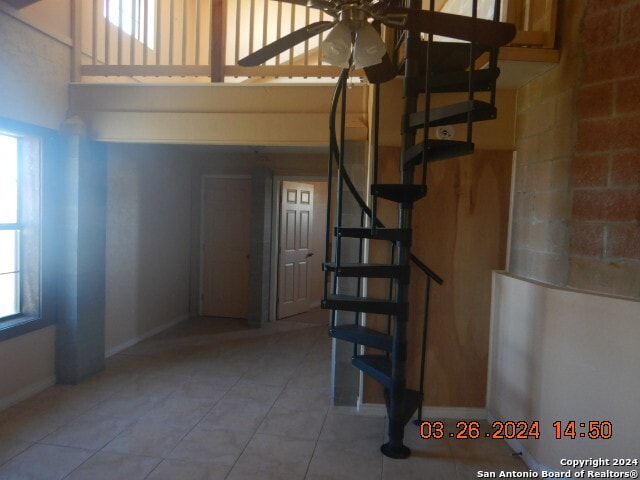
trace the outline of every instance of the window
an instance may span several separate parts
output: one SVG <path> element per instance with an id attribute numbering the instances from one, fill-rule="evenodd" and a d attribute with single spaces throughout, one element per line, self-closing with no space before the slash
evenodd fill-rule
<path id="1" fill-rule="evenodd" d="M 125 33 L 131 36 L 145 45 L 149 48 L 154 49 L 155 45 L 155 0 L 105 0 L 105 4 L 104 15 L 110 23 L 119 28 Z"/>
<path id="2" fill-rule="evenodd" d="M 41 142 L 38 136 L 21 134 L 0 130 L 0 333 L 14 326 L 24 326 L 28 323 L 40 319 L 41 304 Z"/>
<path id="3" fill-rule="evenodd" d="M 0 133 L 0 319 L 20 313 L 20 234 L 18 188 L 18 141 L 16 137 Z"/>

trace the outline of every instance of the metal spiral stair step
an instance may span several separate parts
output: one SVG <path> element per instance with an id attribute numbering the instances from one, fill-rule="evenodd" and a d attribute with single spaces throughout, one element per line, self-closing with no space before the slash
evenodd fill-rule
<path id="1" fill-rule="evenodd" d="M 473 142 L 469 142 L 452 140 L 433 140 L 429 139 L 427 143 L 427 160 L 428 162 L 458 157 L 470 154 L 474 152 L 474 146 Z M 404 169 L 422 163 L 423 143 L 418 143 L 405 151 Z"/>
<path id="2" fill-rule="evenodd" d="M 349 263 L 343 263 L 339 265 L 335 263 L 324 263 L 322 268 L 326 271 L 332 272 L 341 277 L 354 277 L 377 278 L 406 278 L 409 271 L 408 266 L 404 266 L 389 264 L 371 264 Z"/>
<path id="3" fill-rule="evenodd" d="M 399 203 L 412 203 L 422 198 L 426 195 L 427 191 L 426 185 L 418 184 L 411 185 L 397 184 L 375 184 L 371 186 L 371 193 L 372 195 Z"/>
<path id="4" fill-rule="evenodd" d="M 399 303 L 391 301 L 367 297 L 362 297 L 346 295 L 328 295 L 322 301 L 321 308 L 336 310 L 371 313 L 389 315 L 402 315 L 407 311 L 407 307 L 406 303 Z"/>
<path id="5" fill-rule="evenodd" d="M 375 228 L 339 227 L 335 227 L 335 235 L 339 237 L 362 238 L 398 242 L 406 245 L 410 244 L 412 233 L 410 229 L 386 228 Z"/>
<path id="6" fill-rule="evenodd" d="M 497 111 L 496 107 L 487 102 L 476 100 L 471 100 L 445 106 L 434 108 L 429 111 L 429 126 L 439 126 L 444 125 L 466 123 L 470 114 L 473 122 L 495 119 L 497 115 Z M 410 114 L 409 125 L 412 128 L 423 128 L 425 123 L 425 111 Z"/>
<path id="7" fill-rule="evenodd" d="M 457 42 L 433 41 L 434 42 L 421 41 L 418 47 L 418 51 L 417 55 L 419 75 L 424 78 L 426 71 L 426 65 L 427 51 L 428 49 L 431 72 L 440 72 L 463 71 L 468 69 L 470 60 L 476 61 L 483 55 L 489 52 L 492 48 L 475 44 L 473 50 L 473 58 L 471 58 L 471 44 L 467 43 Z"/>
<path id="8" fill-rule="evenodd" d="M 500 70 L 497 66 L 474 71 L 470 80 L 469 76 L 470 72 L 466 70 L 451 72 L 433 73 L 428 80 L 428 86 L 431 93 L 444 93 L 467 92 L 471 82 L 472 91 L 476 92 L 492 90 L 494 84 L 500 74 Z M 425 88 L 424 79 L 417 86 L 419 92 L 424 94 Z"/>
<path id="9" fill-rule="evenodd" d="M 362 326 L 354 324 L 336 326 L 329 329 L 329 336 L 339 339 L 389 352 L 392 350 L 392 337 L 381 332 Z"/>
<path id="10" fill-rule="evenodd" d="M 386 388 L 391 388 L 392 381 L 391 376 L 391 359 L 385 355 L 357 355 L 352 358 L 352 364 L 358 368 L 364 373 L 380 383 Z"/>

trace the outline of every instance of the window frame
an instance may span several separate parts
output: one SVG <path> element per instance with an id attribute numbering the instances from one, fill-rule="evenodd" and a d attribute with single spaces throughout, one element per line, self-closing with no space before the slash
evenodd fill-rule
<path id="1" fill-rule="evenodd" d="M 53 263 L 52 255 L 55 251 L 55 236 L 50 235 L 55 207 L 54 189 L 46 186 L 45 179 L 48 175 L 45 159 L 56 163 L 58 151 L 58 136 L 55 131 L 0 117 L 0 133 L 18 138 L 18 213 L 17 224 L 19 231 L 19 255 L 20 287 L 19 298 L 20 312 L 0 318 L 0 342 L 21 335 L 49 326 L 54 324 L 52 299 L 55 297 L 50 279 Z M 24 190 L 26 181 L 23 171 L 26 154 L 34 156 L 25 162 L 34 162 L 36 171 L 31 180 L 37 190 L 31 193 L 36 211 L 35 227 L 36 233 L 28 240 L 35 243 L 29 247 L 37 249 L 37 259 L 28 267 L 29 261 L 25 261 L 24 232 L 26 223 L 33 223 L 34 219 L 25 220 L 23 209 Z M 35 291 L 35 296 L 25 303 L 25 294 L 26 290 Z M 26 268 L 36 268 L 35 271 L 25 275 Z M 25 288 L 26 281 L 31 282 L 29 289 Z M 46 241 L 47 236 L 54 244 Z"/>

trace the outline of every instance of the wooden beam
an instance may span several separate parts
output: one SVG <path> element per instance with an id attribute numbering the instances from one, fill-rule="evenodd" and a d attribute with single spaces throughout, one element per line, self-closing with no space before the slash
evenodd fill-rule
<path id="1" fill-rule="evenodd" d="M 211 76 L 211 82 L 224 82 L 224 76 L 225 53 L 226 21 L 226 0 L 212 0 L 211 15 L 211 28 L 210 39 L 211 43 L 210 54 Z"/>

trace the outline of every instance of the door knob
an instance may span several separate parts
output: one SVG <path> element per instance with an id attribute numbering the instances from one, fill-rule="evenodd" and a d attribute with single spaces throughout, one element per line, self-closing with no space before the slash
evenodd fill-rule
<path id="1" fill-rule="evenodd" d="M 314 255 L 314 253 L 311 252 L 307 253 L 307 254 L 305 258 L 308 258 Z"/>

